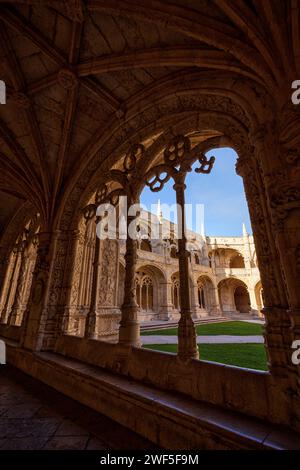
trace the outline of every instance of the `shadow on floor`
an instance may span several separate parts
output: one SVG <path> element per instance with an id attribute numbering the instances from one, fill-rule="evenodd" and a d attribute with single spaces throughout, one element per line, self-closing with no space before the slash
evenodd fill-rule
<path id="1" fill-rule="evenodd" d="M 103 415 L 71 399 L 42 383 L 30 377 L 10 365 L 1 366 L 0 387 L 0 450 L 128 450 L 141 449 L 139 450 L 157 449 L 152 443 Z"/>

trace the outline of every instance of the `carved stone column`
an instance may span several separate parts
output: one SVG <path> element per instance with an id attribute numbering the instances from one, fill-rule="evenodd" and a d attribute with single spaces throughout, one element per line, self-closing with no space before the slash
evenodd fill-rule
<path id="1" fill-rule="evenodd" d="M 180 319 L 178 325 L 178 354 L 179 358 L 185 360 L 193 358 L 199 358 L 199 353 L 196 338 L 196 332 L 192 316 L 190 293 L 190 284 L 189 261 L 190 254 L 186 247 L 185 218 L 185 199 L 184 192 L 186 187 L 184 183 L 185 175 L 184 173 L 176 175 L 174 189 L 176 193 L 176 199 L 178 210 L 178 224 L 181 231 L 178 241 L 179 279 L 180 277 Z"/>
<path id="2" fill-rule="evenodd" d="M 100 240 L 97 235 L 95 238 L 95 246 L 93 266 L 92 282 L 91 295 L 91 299 L 90 308 L 88 314 L 86 318 L 85 331 L 85 338 L 95 338 L 96 334 L 96 324 L 97 308 L 99 303 L 100 285 Z M 96 217 L 96 223 L 100 222 L 100 217 Z M 96 231 L 96 225 L 95 228 Z"/>
<path id="3" fill-rule="evenodd" d="M 193 281 L 191 288 L 191 309 L 193 313 L 193 318 L 195 318 L 195 319 L 207 316 L 208 312 L 204 309 L 200 308 L 198 296 L 198 286 L 197 282 Z"/>
<path id="4" fill-rule="evenodd" d="M 258 315 L 258 309 L 255 292 L 254 288 L 248 288 L 249 297 L 250 299 L 251 309 L 251 313 L 254 315 Z"/>
<path id="5" fill-rule="evenodd" d="M 14 255 L 11 252 L 11 257 L 7 256 L 4 254 L 0 262 L 1 275 L 0 278 L 1 291 L 0 296 L 0 323 L 2 323 L 2 314 L 5 302 L 7 292 L 10 282 L 12 272 L 13 264 L 12 259 Z"/>
<path id="6" fill-rule="evenodd" d="M 212 289 L 212 302 L 213 300 L 212 309 L 212 313 L 216 315 L 221 315 L 222 312 L 220 304 L 218 288 L 217 286 L 213 286 Z"/>
<path id="7" fill-rule="evenodd" d="M 162 298 L 163 300 L 161 306 L 160 305 L 159 318 L 161 320 L 168 320 L 172 318 L 173 309 L 172 296 L 172 283 L 171 281 L 167 281 L 162 283 L 161 284 L 162 294 Z"/>
<path id="8" fill-rule="evenodd" d="M 35 267 L 37 254 L 36 251 L 36 246 L 33 251 L 29 253 L 28 259 L 24 289 L 22 296 L 22 301 L 23 303 L 20 315 L 17 320 L 18 325 L 22 326 L 23 324 L 25 311 L 30 297 L 30 293 L 32 284 L 32 280 Z"/>
<path id="9" fill-rule="evenodd" d="M 0 323 L 5 323 L 6 311 L 5 306 L 6 304 L 9 287 L 11 283 L 13 271 L 15 264 L 15 253 L 12 252 L 10 258 L 7 259 L 7 266 L 3 284 L 2 285 L 1 295 L 0 312 Z"/>
<path id="10" fill-rule="evenodd" d="M 8 320 L 10 312 L 11 303 L 13 298 L 15 285 L 15 277 L 16 277 L 19 265 L 20 257 L 20 245 L 18 245 L 14 247 L 13 252 L 13 265 L 10 277 L 7 285 L 7 289 L 5 291 L 5 296 L 4 305 L 1 314 L 1 323 L 5 323 L 9 321 Z"/>
<path id="11" fill-rule="evenodd" d="M 281 273 L 281 269 L 278 258 L 278 253 L 274 241 L 274 236 L 265 188 L 260 165 L 261 154 L 263 150 L 261 147 L 261 133 L 257 142 L 257 135 L 256 138 L 257 145 L 254 153 L 252 148 L 248 149 L 245 154 L 240 156 L 237 165 L 237 171 L 239 175 L 243 177 L 245 192 L 248 204 L 256 249 L 259 268 L 264 291 L 265 305 L 263 312 L 266 318 L 265 330 L 264 335 L 268 358 L 268 365 L 272 374 L 281 377 L 286 377 L 287 373 L 287 367 L 289 360 L 289 348 L 287 336 L 286 334 L 290 326 L 288 317 L 286 312 L 287 306 L 287 300 L 285 294 L 285 288 Z"/>
<path id="12" fill-rule="evenodd" d="M 119 325 L 121 317 L 120 309 L 117 305 L 118 301 L 118 290 L 119 264 L 119 244 L 118 240 L 107 238 L 100 241 L 100 263 L 99 280 L 100 288 L 97 307 L 96 324 L 96 332 L 98 339 L 109 341 L 116 341 L 118 336 Z"/>
<path id="13" fill-rule="evenodd" d="M 121 317 L 119 333 L 119 343 L 134 346 L 140 347 L 141 344 L 140 339 L 140 327 L 138 319 L 138 306 L 136 299 L 135 279 L 137 255 L 137 241 L 130 236 L 129 230 L 130 224 L 134 222 L 137 216 L 128 215 L 127 220 L 127 234 L 126 245 L 125 262 L 124 301 L 121 308 Z"/>
<path id="14" fill-rule="evenodd" d="M 22 335 L 21 338 L 21 346 L 22 346 L 31 350 L 38 350 L 42 349 L 43 342 L 43 338 L 45 331 L 47 307 L 49 288 L 49 279 L 51 276 L 51 254 L 50 250 L 51 244 L 51 233 L 43 232 L 36 235 L 38 242 L 36 267 L 33 276 L 32 285 L 29 302 L 25 312 Z M 53 245 L 52 250 L 55 251 L 55 239 Z"/>
<path id="15" fill-rule="evenodd" d="M 14 300 L 9 316 L 8 323 L 11 325 L 15 325 L 17 322 L 17 318 L 21 315 L 21 311 L 23 300 L 23 294 L 25 287 L 25 283 L 26 273 L 28 265 L 28 261 L 27 246 L 23 242 L 20 252 L 20 267 L 18 275 Z"/>
<path id="16" fill-rule="evenodd" d="M 77 333 L 78 327 L 78 320 L 77 315 L 79 295 L 80 280 L 80 276 L 83 259 L 83 234 L 80 229 L 70 232 L 67 254 L 68 261 L 66 266 L 64 283 L 65 285 L 65 294 L 64 315 L 61 328 L 63 333 L 72 335 Z"/>

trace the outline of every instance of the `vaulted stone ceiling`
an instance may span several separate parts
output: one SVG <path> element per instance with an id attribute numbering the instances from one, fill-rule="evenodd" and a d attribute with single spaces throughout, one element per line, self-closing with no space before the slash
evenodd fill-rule
<path id="1" fill-rule="evenodd" d="M 32 205 L 50 225 L 66 191 L 93 160 L 94 155 L 101 162 L 101 146 L 107 145 L 117 128 L 126 127 L 128 116 L 139 115 L 143 120 L 143 111 L 154 98 L 168 91 L 175 96 L 182 89 L 192 89 L 199 80 L 214 81 L 215 89 L 238 87 L 245 80 L 264 107 L 270 97 L 279 109 L 285 107 L 289 99 L 291 81 L 300 78 L 300 0 L 135 0 L 5 1 L 0 1 L 0 78 L 6 82 L 8 95 L 7 104 L 0 106 L 0 222 L 2 230 L 18 209 L 22 210 L 24 203 Z M 220 133 L 200 130 L 192 135 L 195 143 L 215 138 Z M 147 145 L 153 146 L 164 130 L 155 124 L 158 114 L 153 114 L 153 138 L 146 138 Z"/>

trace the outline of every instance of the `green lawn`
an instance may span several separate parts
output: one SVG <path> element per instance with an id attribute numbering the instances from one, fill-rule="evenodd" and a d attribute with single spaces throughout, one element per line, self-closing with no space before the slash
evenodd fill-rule
<path id="1" fill-rule="evenodd" d="M 261 335 L 263 327 L 259 324 L 237 321 L 231 321 L 227 322 L 214 323 L 201 325 L 196 326 L 197 335 L 235 335 L 240 336 L 257 335 Z M 177 328 L 169 328 L 167 329 L 163 329 L 148 331 L 142 331 L 140 335 L 177 335 Z"/>
<path id="2" fill-rule="evenodd" d="M 242 344 L 203 344 L 199 345 L 200 357 L 201 359 L 211 361 L 247 368 L 266 371 L 267 369 L 267 360 L 264 345 L 262 344 L 254 344 L 244 343 Z M 142 347 L 160 351 L 175 353 L 177 352 L 177 344 L 164 344 L 160 345 L 154 344 L 152 345 L 145 345 Z"/>

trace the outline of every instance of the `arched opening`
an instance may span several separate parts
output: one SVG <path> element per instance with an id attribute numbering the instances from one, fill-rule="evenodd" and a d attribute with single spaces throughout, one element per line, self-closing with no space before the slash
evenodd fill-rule
<path id="1" fill-rule="evenodd" d="M 251 305 L 250 298 L 247 286 L 244 282 L 239 279 L 233 278 L 229 278 L 219 281 L 218 288 L 220 303 L 223 313 L 230 314 L 242 314 L 251 312 Z"/>
<path id="2" fill-rule="evenodd" d="M 199 307 L 201 311 L 200 315 L 206 314 L 210 314 L 215 311 L 216 307 L 215 291 L 212 280 L 207 276 L 203 275 L 198 277 L 197 282 L 197 298 Z"/>
<path id="3" fill-rule="evenodd" d="M 139 320 L 142 322 L 158 319 L 160 315 L 166 294 L 165 293 L 165 289 L 167 288 L 164 275 L 156 266 L 144 265 L 137 268 L 135 279 L 136 299 L 139 309 Z M 124 289 L 123 285 L 119 285 L 119 289 Z"/>
<path id="4" fill-rule="evenodd" d="M 65 313 L 66 323 L 64 329 L 67 334 L 82 337 L 87 334 L 91 334 L 93 338 L 110 341 L 117 337 L 120 317 L 120 310 L 118 306 L 120 300 L 117 289 L 119 272 L 119 258 L 120 246 L 119 241 L 114 238 L 111 224 L 113 220 L 105 219 L 101 229 L 95 224 L 96 206 L 95 201 L 98 195 L 94 193 L 89 199 L 87 204 L 78 217 L 76 237 L 72 240 L 73 244 L 70 244 L 70 251 L 73 255 L 71 267 L 71 286 L 68 294 L 69 298 Z M 91 325 L 94 332 L 90 333 Z"/>
<path id="5" fill-rule="evenodd" d="M 236 310 L 240 313 L 249 313 L 251 309 L 250 299 L 248 291 L 246 287 L 244 286 L 237 286 L 234 292 L 234 298 Z"/>
<path id="6" fill-rule="evenodd" d="M 153 302 L 153 280 L 149 275 L 142 271 L 138 271 L 136 275 L 136 297 L 137 303 L 142 313 L 144 312 L 148 313 L 149 312 L 153 312 L 154 305 Z"/>
<path id="7" fill-rule="evenodd" d="M 198 283 L 198 300 L 200 308 L 201 308 L 205 309 L 206 304 L 205 303 L 204 289 L 203 285 L 199 285 Z"/>
<path id="8" fill-rule="evenodd" d="M 72 277 L 72 284 L 69 303 L 67 312 L 68 316 L 67 333 L 71 335 L 80 336 L 84 336 L 86 319 L 89 311 L 90 310 L 94 255 L 96 236 L 94 224 L 92 220 L 86 220 L 82 214 L 78 224 L 78 236 L 74 252 L 74 261 Z"/>
<path id="9" fill-rule="evenodd" d="M 37 257 L 37 237 L 40 230 L 40 217 L 38 213 L 26 224 L 17 238 L 10 253 L 7 267 L 1 292 L 0 305 L 0 313 L 1 323 L 14 326 L 21 326 L 23 320 L 26 307 L 29 299 L 33 275 Z"/>
<path id="10" fill-rule="evenodd" d="M 243 256 L 240 254 L 236 254 L 238 255 L 234 255 L 230 260 L 230 268 L 237 269 L 243 269 L 245 268 L 245 264 Z"/>
<path id="11" fill-rule="evenodd" d="M 255 292 L 256 304 L 258 308 L 258 315 L 261 317 L 263 317 L 263 315 L 261 311 L 263 309 L 264 305 L 264 297 L 262 285 L 260 280 L 255 286 L 254 291 Z"/>

